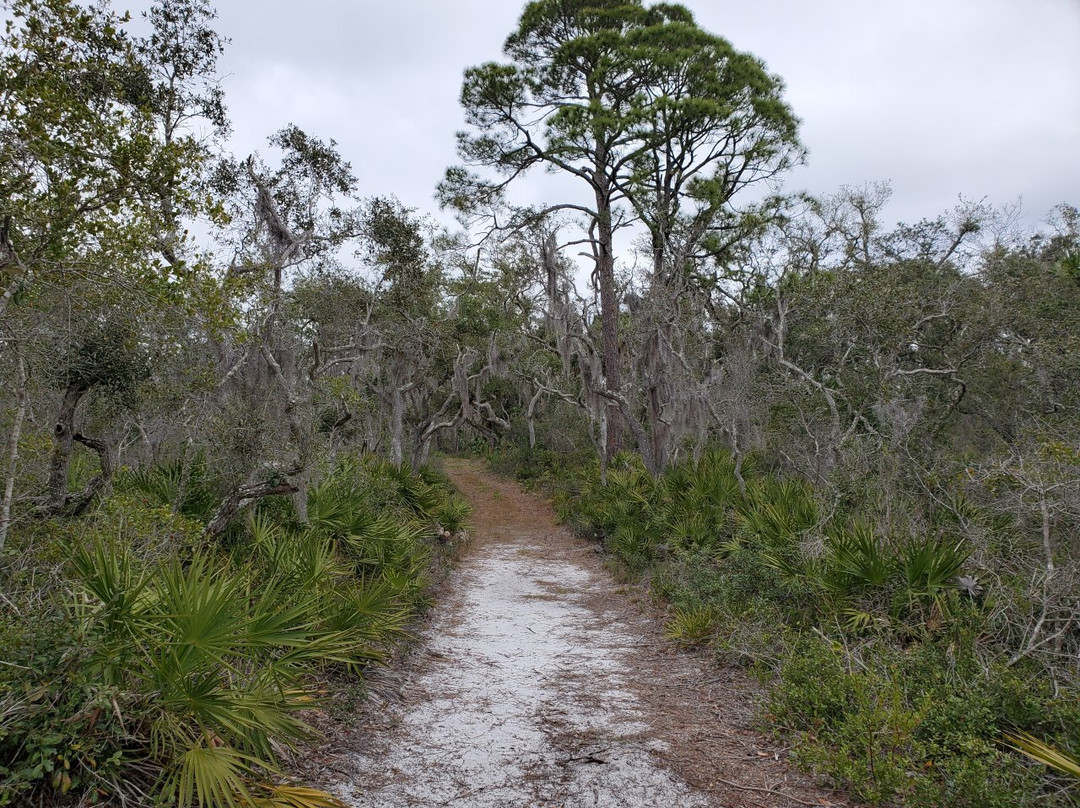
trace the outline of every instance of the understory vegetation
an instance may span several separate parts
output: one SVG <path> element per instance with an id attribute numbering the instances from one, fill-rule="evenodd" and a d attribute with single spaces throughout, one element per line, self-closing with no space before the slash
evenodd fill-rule
<path id="1" fill-rule="evenodd" d="M 280 767 L 282 756 L 314 735 L 305 717 L 320 706 L 326 690 L 360 682 L 367 667 L 384 662 L 427 600 L 427 583 L 433 560 L 447 558 L 449 543 L 436 540 L 436 527 L 460 530 L 468 509 L 442 480 L 427 472 L 418 477 L 373 457 L 339 461 L 308 495 L 308 521 L 301 523 L 287 498 L 264 498 L 244 519 L 233 522 L 221 540 L 206 541 L 204 532 L 217 481 L 207 469 L 192 475 L 178 509 L 175 467 L 163 466 L 121 476 L 114 495 L 77 523 L 43 522 L 13 537 L 3 595 L 11 608 L 0 637 L 0 804 L 103 803 L 123 799 L 135 804 L 301 806 L 336 805 L 330 796 L 289 782 Z"/>
<path id="2" fill-rule="evenodd" d="M 874 804 L 985 806 L 1070 805 L 1070 785 L 1013 753 L 1007 735 L 1026 734 L 1060 750 L 1080 748 L 1080 707 L 1075 697 L 1077 634 L 1065 631 L 1040 646 L 1033 621 L 1046 611 L 1038 590 L 1030 590 L 1030 571 L 1040 566 L 1041 548 L 1024 535 L 1013 517 L 958 484 L 949 498 L 931 504 L 894 500 L 890 512 L 829 500 L 803 479 L 782 475 L 753 453 L 740 464 L 726 451 L 710 451 L 652 478 L 634 456 L 621 456 L 601 483 L 597 466 L 569 475 L 559 467 L 518 466 L 523 476 L 555 485 L 562 517 L 580 534 L 599 541 L 633 575 L 646 577 L 654 594 L 668 605 L 667 635 L 677 643 L 708 647 L 719 663 L 746 666 L 769 686 L 762 724 L 792 739 L 797 760 Z"/>

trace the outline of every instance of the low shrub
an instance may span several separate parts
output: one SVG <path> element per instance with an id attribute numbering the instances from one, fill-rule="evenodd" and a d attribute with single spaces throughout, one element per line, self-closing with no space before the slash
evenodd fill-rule
<path id="1" fill-rule="evenodd" d="M 425 601 L 428 570 L 437 547 L 435 524 L 464 526 L 469 507 L 434 473 L 418 477 L 371 458 L 343 460 L 309 496 L 308 524 L 301 525 L 288 498 L 267 498 L 232 528 L 226 541 L 206 542 L 202 522 L 214 509 L 203 502 L 198 473 L 189 470 L 182 486 L 177 465 L 129 475 L 97 509 L 80 520 L 37 522 L 11 537 L 8 551 L 24 563 L 7 578 L 0 635 L 0 805 L 92 804 L 113 801 L 136 804 L 326 808 L 340 804 L 327 794 L 282 783 L 281 753 L 312 737 L 302 713 L 320 705 L 320 688 L 328 673 L 355 674 L 385 659 Z"/>
<path id="2" fill-rule="evenodd" d="M 965 540 L 966 530 L 979 537 L 980 564 L 993 563 L 985 538 L 1010 528 L 966 502 L 933 514 L 924 525 L 913 514 L 882 528 L 875 512 L 850 508 L 824 513 L 806 482 L 778 479 L 751 459 L 737 479 L 733 459 L 719 452 L 674 467 L 654 481 L 631 456 L 614 460 L 602 484 L 596 466 L 584 468 L 556 497 L 561 517 L 580 534 L 603 542 L 604 548 L 637 575 L 648 575 L 655 595 L 670 605 L 667 635 L 680 644 L 709 644 L 719 660 L 753 667 L 768 684 L 768 722 L 777 731 L 794 737 L 796 759 L 872 803 L 927 808 L 934 806 L 1063 806 L 1070 803 L 1063 781 L 1014 752 L 1002 741 L 1007 733 L 1027 732 L 1064 750 L 1080 748 L 1080 706 L 1069 694 L 1077 682 L 1052 679 L 1034 658 L 1007 665 L 1018 640 L 1015 622 L 1025 606 L 1009 587 L 1024 588 L 1001 573 L 996 595 L 983 599 L 972 572 L 974 543 Z M 1018 569 L 1009 557 L 999 567 Z"/>

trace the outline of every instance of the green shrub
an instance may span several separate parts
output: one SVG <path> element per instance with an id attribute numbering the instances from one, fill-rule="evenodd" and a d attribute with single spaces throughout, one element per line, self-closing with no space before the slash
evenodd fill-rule
<path id="1" fill-rule="evenodd" d="M 468 509 L 435 474 L 416 478 L 379 461 L 346 459 L 310 492 L 308 525 L 300 525 L 288 498 L 266 498 L 232 529 L 231 541 L 206 545 L 201 538 L 203 509 L 192 498 L 199 489 L 198 473 L 191 471 L 185 495 L 178 497 L 177 467 L 165 466 L 123 480 L 118 492 L 81 520 L 37 522 L 12 535 L 8 550 L 23 560 L 23 568 L 6 579 L 5 602 L 20 604 L 12 619 L 0 625 L 0 739 L 0 805 L 117 800 L 215 808 L 243 804 L 316 808 L 341 805 L 327 794 L 280 783 L 279 754 L 311 735 L 301 713 L 319 704 L 313 678 L 335 671 L 359 672 L 386 657 L 424 601 L 436 518 L 464 520 Z M 183 503 L 179 515 L 171 510 L 178 498 Z"/>
<path id="2" fill-rule="evenodd" d="M 578 468 L 596 465 L 595 453 L 590 450 L 580 450 L 574 453 L 560 452 L 540 447 L 530 448 L 527 443 L 517 443 L 488 454 L 488 458 L 491 468 L 498 473 L 511 476 L 528 485 L 563 486 L 572 481 Z"/>
<path id="3" fill-rule="evenodd" d="M 799 736 L 798 757 L 803 763 L 851 787 L 859 797 L 875 803 L 897 801 L 914 806 L 995 806 L 1055 804 L 1047 777 L 1006 750 L 1000 740 L 1007 727 L 1039 727 L 1044 733 L 1058 712 L 1048 686 L 1015 671 L 997 666 L 979 675 L 977 659 L 955 657 L 955 648 L 931 642 L 906 651 L 881 643 L 852 648 L 810 636 L 794 646 L 771 690 L 768 708 L 777 725 Z"/>
<path id="4" fill-rule="evenodd" d="M 218 498 L 210 481 L 205 457 L 201 455 L 189 463 L 177 460 L 147 469 L 129 472 L 118 481 L 121 488 L 129 488 L 156 504 L 176 509 L 181 514 L 204 522 L 209 520 L 217 504 Z"/>
<path id="5" fill-rule="evenodd" d="M 1012 536 L 1013 528 L 956 496 L 922 520 L 916 504 L 890 503 L 902 515 L 883 520 L 873 509 L 879 498 L 869 496 L 832 507 L 827 519 L 807 483 L 770 476 L 752 461 L 743 467 L 745 493 L 734 474 L 734 461 L 725 453 L 707 453 L 698 464 L 678 464 L 654 481 L 634 458 L 620 457 L 611 464 L 606 485 L 600 483 L 596 466 L 586 468 L 556 496 L 561 517 L 583 535 L 602 540 L 606 549 L 636 574 L 649 574 L 653 593 L 671 607 L 666 633 L 678 643 L 709 643 L 720 660 L 755 667 L 769 686 L 768 715 L 775 729 L 795 738 L 797 759 L 872 803 L 927 808 L 934 806 L 1062 806 L 1069 803 L 1063 783 L 1003 745 L 1004 733 L 1025 731 L 1065 750 L 1080 748 L 1080 706 L 1067 692 L 1076 683 L 1059 681 L 1057 691 L 1036 660 L 1005 667 L 1016 632 L 1007 619 L 1023 608 L 1038 614 L 1038 606 L 1017 595 L 1027 583 L 1002 576 L 998 590 L 985 598 L 958 590 L 957 576 L 971 573 L 972 553 L 1005 552 L 982 537 Z M 1002 604 L 1011 597 L 1018 601 L 1007 615 Z"/>
<path id="6" fill-rule="evenodd" d="M 664 626 L 665 635 L 674 642 L 680 645 L 699 645 L 709 640 L 715 632 L 720 615 L 713 609 L 703 606 L 697 606 L 688 608 L 676 607 Z"/>
<path id="7" fill-rule="evenodd" d="M 439 525 L 452 534 L 457 534 L 466 530 L 471 512 L 471 506 L 465 498 L 454 492 L 452 492 L 444 498 L 434 514 Z"/>

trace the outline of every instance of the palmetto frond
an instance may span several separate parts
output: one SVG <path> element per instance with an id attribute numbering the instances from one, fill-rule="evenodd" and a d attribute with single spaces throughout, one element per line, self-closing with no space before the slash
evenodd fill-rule
<path id="1" fill-rule="evenodd" d="M 213 737 L 203 735 L 188 748 L 179 751 L 172 766 L 168 769 L 161 782 L 160 794 L 174 802 L 180 808 L 244 808 L 253 802 L 248 783 L 251 776 L 260 767 L 260 761 L 229 746 L 218 743 Z"/>
<path id="2" fill-rule="evenodd" d="M 718 616 L 715 610 L 705 606 L 677 608 L 664 626 L 665 635 L 671 640 L 682 645 L 695 645 L 705 642 L 715 633 Z"/>
<path id="3" fill-rule="evenodd" d="M 436 512 L 436 519 L 441 526 L 453 534 L 461 532 L 466 526 L 471 513 L 471 506 L 465 498 L 453 492 L 446 498 Z"/>
<path id="4" fill-rule="evenodd" d="M 1060 773 L 1075 778 L 1080 778 L 1080 757 L 1064 751 L 1044 742 L 1025 732 L 1017 731 L 1005 734 L 1005 738 L 1009 746 L 1034 760 L 1044 764 L 1054 769 Z"/>
<path id="5" fill-rule="evenodd" d="M 208 518 L 216 504 L 216 498 L 206 480 L 206 464 L 204 458 L 200 457 L 187 466 L 179 460 L 145 469 L 129 472 L 126 477 L 127 482 L 137 491 L 162 506 L 175 507 L 185 515 L 201 519 Z"/>
<path id="6" fill-rule="evenodd" d="M 868 523 L 857 521 L 847 527 L 831 532 L 826 541 L 826 565 L 825 584 L 839 594 L 846 594 L 853 590 L 865 587 L 882 587 L 893 573 L 893 564 L 883 542 Z"/>
<path id="7" fill-rule="evenodd" d="M 264 794 L 253 798 L 251 804 L 252 808 L 347 808 L 346 804 L 336 797 L 326 792 L 315 789 L 292 785 L 266 785 L 262 787 Z"/>
<path id="8" fill-rule="evenodd" d="M 387 637 L 390 617 L 368 632 L 351 632 L 326 626 L 326 613 L 316 592 L 297 590 L 290 574 L 255 579 L 248 568 L 221 568 L 220 557 L 198 550 L 186 562 L 176 559 L 152 569 L 142 569 L 125 549 L 97 542 L 76 555 L 74 565 L 83 587 L 80 612 L 88 633 L 109 656 L 112 683 L 131 693 L 141 693 L 136 709 L 146 727 L 150 752 L 163 768 L 162 794 L 182 805 L 230 806 L 251 804 L 246 786 L 257 771 L 270 768 L 276 758 L 275 744 L 288 746 L 311 733 L 297 711 L 313 706 L 313 695 L 302 681 L 308 671 L 328 662 L 352 665 L 371 660 L 374 641 Z"/>
<path id="9" fill-rule="evenodd" d="M 927 538 L 921 541 L 913 542 L 905 547 L 901 556 L 901 571 L 909 589 L 914 594 L 933 594 L 953 585 L 963 565 L 969 557 L 971 550 L 965 543 L 958 541 L 954 542 L 940 541 Z"/>

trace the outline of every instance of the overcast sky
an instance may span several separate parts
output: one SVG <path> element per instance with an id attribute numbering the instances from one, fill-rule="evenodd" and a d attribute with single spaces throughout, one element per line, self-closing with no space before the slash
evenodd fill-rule
<path id="1" fill-rule="evenodd" d="M 1040 220 L 1056 202 L 1080 203 L 1080 0 L 686 0 L 702 26 L 763 59 L 787 84 L 787 99 L 803 123 L 802 136 L 810 151 L 808 165 L 788 175 L 784 188 L 822 193 L 878 180 L 889 180 L 894 191 L 888 217 L 910 222 L 946 211 L 962 197 L 1001 205 L 1022 200 L 1025 220 Z M 220 67 L 234 128 L 232 147 L 238 155 L 265 148 L 266 137 L 289 122 L 323 138 L 334 138 L 354 169 L 365 195 L 392 194 L 423 212 L 435 211 L 432 193 L 446 166 L 455 163 L 454 134 L 463 124 L 458 98 L 463 68 L 501 57 L 501 46 L 525 4 L 520 0 L 310 0 L 306 5 L 278 0 L 219 0 L 217 29 L 232 40 Z"/>

